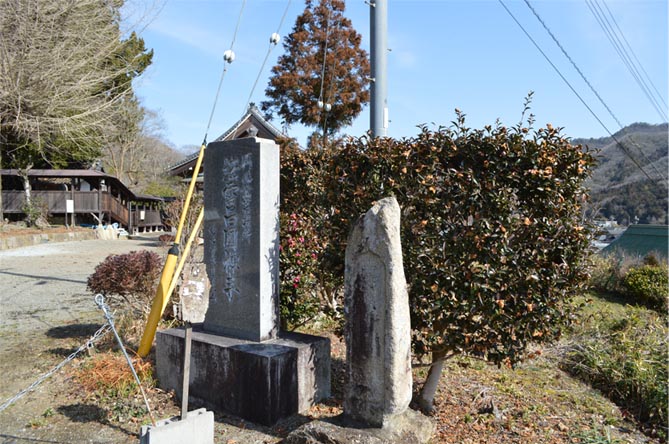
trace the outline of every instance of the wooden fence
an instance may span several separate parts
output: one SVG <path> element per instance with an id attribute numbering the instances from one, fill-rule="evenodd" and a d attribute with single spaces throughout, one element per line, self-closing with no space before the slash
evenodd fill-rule
<path id="1" fill-rule="evenodd" d="M 107 192 L 89 191 L 48 191 L 32 190 L 31 195 L 36 201 L 43 202 L 48 209 L 49 214 L 59 215 L 66 214 L 67 206 L 67 200 L 74 200 L 74 214 L 93 214 L 97 216 L 102 213 L 109 215 L 111 219 L 134 231 L 149 231 L 162 230 L 164 226 L 160 210 L 139 204 L 130 211 L 127 206 L 119 199 Z M 25 192 L 17 190 L 2 190 L 2 204 L 4 213 L 11 214 L 24 213 L 23 209 L 25 202 Z"/>
<path id="2" fill-rule="evenodd" d="M 107 192 L 89 191 L 50 191 L 32 190 L 31 197 L 37 202 L 42 202 L 51 214 L 65 214 L 67 209 L 67 200 L 73 200 L 75 214 L 87 214 L 92 213 L 96 215 L 103 213 L 109 214 L 114 219 L 123 225 L 127 225 L 129 221 L 129 210 L 120 200 Z M 2 199 L 3 213 L 24 213 L 23 208 L 25 204 L 25 192 L 16 190 L 2 190 Z"/>

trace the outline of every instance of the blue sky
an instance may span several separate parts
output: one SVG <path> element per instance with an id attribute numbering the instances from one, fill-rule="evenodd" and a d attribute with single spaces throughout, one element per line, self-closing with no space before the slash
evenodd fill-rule
<path id="1" fill-rule="evenodd" d="M 504 125 L 515 125 L 519 120 L 526 94 L 534 90 L 532 109 L 538 125 L 551 124 L 565 128 L 565 134 L 572 137 L 601 137 L 607 133 L 549 65 L 497 0 L 389 0 L 388 98 L 390 123 L 387 135 L 398 138 L 417 134 L 417 124 L 448 125 L 454 118 L 454 109 L 458 108 L 467 115 L 468 126 L 477 128 L 500 119 Z M 203 139 L 223 65 L 223 53 L 231 44 L 243 0 L 167 0 L 140 32 L 148 47 L 154 49 L 154 63 L 136 84 L 136 90 L 145 107 L 156 111 L 164 118 L 166 139 L 177 147 L 200 144 Z M 635 82 L 583 0 L 532 1 L 531 4 L 623 125 L 639 122 L 659 123 L 663 120 Z M 247 0 L 234 46 L 236 59 L 228 68 L 208 137 L 210 141 L 228 129 L 243 113 L 250 93 L 268 49 L 269 36 L 276 31 L 288 0 Z M 667 102 L 668 74 L 668 13 L 666 0 L 598 0 L 601 5 L 605 1 L 629 43 L 663 99 Z M 509 8 L 612 133 L 620 128 L 579 76 L 523 1 L 503 0 Z M 363 37 L 363 48 L 369 49 L 369 8 L 363 0 L 347 0 L 346 14 Z M 263 101 L 270 70 L 283 50 L 280 44 L 271 53 L 251 100 L 257 103 Z M 280 34 L 286 36 L 304 7 L 303 0 L 291 0 Z M 359 118 L 344 133 L 360 137 L 369 127 L 369 109 L 365 108 Z M 294 125 L 288 132 L 303 144 L 312 129 Z M 280 129 L 280 119 L 272 121 Z"/>

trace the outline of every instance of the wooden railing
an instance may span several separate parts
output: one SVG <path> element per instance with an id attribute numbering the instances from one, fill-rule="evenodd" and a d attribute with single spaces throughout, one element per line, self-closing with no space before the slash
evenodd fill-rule
<path id="1" fill-rule="evenodd" d="M 22 191 L 2 191 L 2 204 L 3 212 L 8 213 L 23 213 L 22 208 L 25 202 L 25 193 Z"/>
<path id="2" fill-rule="evenodd" d="M 51 214 L 66 214 L 66 200 L 74 200 L 74 213 L 92 213 L 96 214 L 101 213 L 107 213 L 115 220 L 124 225 L 128 225 L 129 219 L 129 212 L 126 206 L 122 204 L 121 200 L 114 197 L 107 192 L 89 191 L 46 191 L 34 190 L 30 193 L 33 199 L 43 202 L 46 206 Z M 14 190 L 2 190 L 2 202 L 3 212 L 8 213 L 23 213 L 23 207 L 25 203 L 25 192 Z"/>
<path id="3" fill-rule="evenodd" d="M 112 218 L 117 220 L 123 225 L 128 225 L 129 219 L 129 212 L 127 208 L 123 205 L 121 201 L 115 198 L 108 193 L 102 193 L 102 207 L 104 212 L 108 212 Z"/>
<path id="4" fill-rule="evenodd" d="M 132 210 L 132 227 L 161 227 L 163 224 L 162 218 L 159 210 L 148 209 L 144 210 Z M 141 211 L 144 211 L 144 217 L 145 218 L 141 219 Z"/>

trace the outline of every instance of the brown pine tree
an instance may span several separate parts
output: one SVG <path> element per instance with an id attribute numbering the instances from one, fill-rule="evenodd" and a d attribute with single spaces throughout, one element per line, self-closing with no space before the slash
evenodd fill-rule
<path id="1" fill-rule="evenodd" d="M 360 48 L 361 36 L 353 28 L 350 20 L 344 17 L 345 4 L 343 0 L 306 0 L 305 10 L 297 19 L 293 30 L 284 43 L 285 52 L 272 70 L 273 75 L 266 90 L 267 101 L 261 102 L 262 109 L 269 115 L 278 114 L 286 126 L 298 122 L 307 126 L 317 127 L 324 135 L 333 134 L 351 123 L 369 101 L 369 80 L 370 70 L 367 52 Z"/>

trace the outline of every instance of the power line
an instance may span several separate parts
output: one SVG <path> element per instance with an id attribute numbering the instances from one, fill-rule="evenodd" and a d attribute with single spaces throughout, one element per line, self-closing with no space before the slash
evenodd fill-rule
<path id="1" fill-rule="evenodd" d="M 590 11 L 593 15 L 604 32 L 607 38 L 616 51 L 618 55 L 646 97 L 659 115 L 663 121 L 667 121 L 667 117 L 656 99 L 654 98 L 644 80 L 635 66 L 614 30 L 613 27 L 601 8 L 598 3 L 587 0 L 585 1 Z"/>
<path id="2" fill-rule="evenodd" d="M 622 130 L 624 128 L 621 122 L 584 74 L 553 33 L 531 4 L 529 0 L 524 0 L 525 3 L 558 47 L 593 93 Z M 647 158 L 638 144 L 637 144 L 630 138 L 631 141 L 637 145 L 637 148 L 648 164 L 654 169 L 656 173 L 662 180 L 667 180 L 657 169 L 651 161 Z"/>
<path id="3" fill-rule="evenodd" d="M 323 124 L 323 133 L 324 135 L 327 127 L 327 122 L 332 105 L 333 96 L 335 80 L 335 67 L 336 59 L 333 59 L 331 68 L 330 83 L 329 87 L 328 96 L 325 107 L 325 114 Z M 340 21 L 336 21 L 336 30 L 340 29 Z"/>
<path id="4" fill-rule="evenodd" d="M 654 181 L 651 177 L 628 151 L 618 140 L 612 132 L 608 128 L 574 88 L 557 67 L 541 48 L 534 39 L 518 20 L 512 12 L 507 7 L 503 0 L 497 0 L 499 2 L 514 21 L 551 66 L 570 89 L 610 136 L 620 147 L 623 151 L 637 167 L 649 180 Z"/>
<path id="5" fill-rule="evenodd" d="M 330 21 L 331 11 L 330 6 L 325 1 L 323 3 L 327 9 L 326 28 L 326 32 L 324 44 L 323 59 L 322 69 L 321 76 L 321 82 L 319 94 L 319 106 L 323 106 L 323 91 L 325 75 L 327 56 L 328 42 L 330 30 Z"/>
<path id="6" fill-rule="evenodd" d="M 213 104 L 207 125 L 204 136 L 203 145 L 206 145 L 207 137 L 215 111 L 220 93 L 222 84 L 229 64 L 234 60 L 235 56 L 233 50 L 234 44 L 236 40 L 244 9 L 247 0 L 243 0 L 238 17 L 230 48 L 224 54 L 224 65 L 218 85 Z"/>
<path id="7" fill-rule="evenodd" d="M 614 16 L 605 1 L 603 3 L 617 29 L 638 65 L 646 77 L 646 78 L 654 90 L 658 99 L 663 103 L 665 111 L 668 107 L 666 102 L 650 77 L 644 68 L 643 65 L 636 55 L 636 54 L 626 38 L 623 32 Z"/>
<path id="8" fill-rule="evenodd" d="M 288 0 L 282 16 L 278 26 L 275 33 L 270 36 L 268 49 L 257 76 L 249 94 L 248 98 L 244 107 L 242 114 L 243 116 L 245 114 L 253 94 L 261 76 L 270 55 L 272 51 L 276 46 L 280 40 L 280 31 L 285 19 L 291 3 L 291 0 Z"/>

